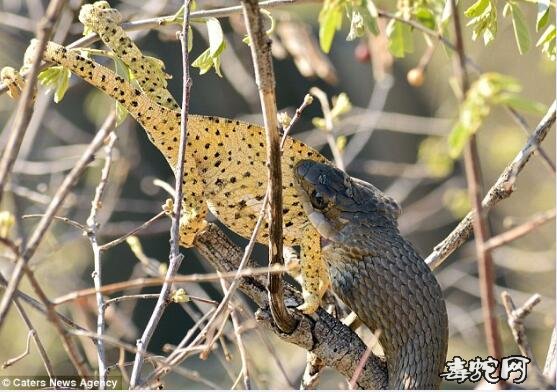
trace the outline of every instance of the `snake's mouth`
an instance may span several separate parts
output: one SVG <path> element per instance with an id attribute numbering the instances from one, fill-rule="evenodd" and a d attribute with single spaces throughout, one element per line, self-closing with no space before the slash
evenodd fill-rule
<path id="1" fill-rule="evenodd" d="M 321 248 L 322 250 L 326 248 L 326 247 L 332 243 L 332 241 L 322 236 L 320 238 L 320 242 Z"/>

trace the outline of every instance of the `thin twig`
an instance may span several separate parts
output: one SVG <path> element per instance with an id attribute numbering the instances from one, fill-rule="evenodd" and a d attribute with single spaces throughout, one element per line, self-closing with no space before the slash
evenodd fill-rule
<path id="1" fill-rule="evenodd" d="M 484 243 L 484 248 L 490 250 L 497 248 L 524 236 L 533 231 L 542 225 L 555 219 L 556 213 L 556 209 L 551 209 L 551 210 L 538 214 L 527 222 L 511 229 L 503 233 L 493 237 Z"/>
<path id="2" fill-rule="evenodd" d="M 262 108 L 266 138 L 267 166 L 267 192 L 270 196 L 269 201 L 268 219 L 269 223 L 269 265 L 282 265 L 283 234 L 282 199 L 282 183 L 281 154 L 275 92 L 275 81 L 271 53 L 271 42 L 264 30 L 260 7 L 256 0 L 242 0 L 244 20 L 250 41 L 251 56 L 254 65 L 255 77 Z M 284 304 L 282 289 L 282 273 L 269 275 L 269 294 L 272 314 L 280 329 L 288 333 L 294 329 L 296 321 Z"/>
<path id="3" fill-rule="evenodd" d="M 249 368 L 247 351 L 243 341 L 242 334 L 240 328 L 240 324 L 238 316 L 236 309 L 232 308 L 230 311 L 230 319 L 231 319 L 235 337 L 236 339 L 238 351 L 240 355 L 241 365 L 240 376 L 243 380 L 245 390 L 251 390 L 251 384 Z M 220 282 L 224 292 L 228 291 L 228 285 L 223 278 Z"/>
<path id="4" fill-rule="evenodd" d="M 367 348 L 359 361 L 355 371 L 352 377 L 349 382 L 349 389 L 354 389 L 361 374 L 366 364 L 368 359 L 372 352 L 373 347 L 378 343 L 381 332 L 381 329 L 377 329 L 372 335 L 370 339 L 367 344 Z"/>
<path id="5" fill-rule="evenodd" d="M 490 208 L 509 197 L 514 191 L 513 187 L 508 185 L 513 173 L 519 174 L 536 150 L 536 149 L 545 138 L 547 134 L 555 122 L 556 114 L 556 106 L 554 101 L 529 138 L 525 145 L 503 171 L 482 201 L 482 208 Z M 426 262 L 432 270 L 436 268 L 449 256 L 465 242 L 472 232 L 472 224 L 473 216 L 475 212 L 471 211 L 466 215 L 452 232 L 440 243 L 436 246 L 431 254 L 426 258 Z"/>
<path id="6" fill-rule="evenodd" d="M 20 354 L 12 358 L 10 358 L 3 363 L 1 367 L 3 369 L 5 369 L 11 366 L 27 356 L 30 352 L 30 342 L 33 334 L 31 330 L 30 329 L 27 335 L 26 346 L 25 351 Z"/>
<path id="7" fill-rule="evenodd" d="M 325 128 L 324 132 L 326 140 L 332 153 L 335 164 L 339 169 L 344 170 L 345 167 L 342 155 L 337 145 L 336 140 L 336 134 L 334 130 L 334 125 L 330 107 L 327 95 L 320 89 L 316 87 L 310 88 L 310 93 L 317 97 L 320 102 L 325 122 Z"/>
<path id="8" fill-rule="evenodd" d="M 324 367 L 322 360 L 314 354 L 308 352 L 306 355 L 306 364 L 300 385 L 300 390 L 311 390 L 316 388 L 319 382 L 319 376 L 321 371 Z M 369 355 L 367 355 L 365 359 L 367 361 Z"/>
<path id="9" fill-rule="evenodd" d="M 475 212 L 473 216 L 473 224 L 478 262 L 481 301 L 484 319 L 484 327 L 487 343 L 488 352 L 495 359 L 501 359 L 501 346 L 499 332 L 496 319 L 493 262 L 490 251 L 484 247 L 484 243 L 488 240 L 490 235 L 487 223 L 487 211 L 483 211 L 481 196 L 481 178 L 479 157 L 475 135 L 471 135 L 464 152 L 465 160 L 465 168 L 470 200 Z M 455 0 L 451 0 L 458 58 L 458 68 L 461 80 L 462 102 L 469 88 L 469 81 L 466 69 L 466 59 L 458 9 Z"/>
<path id="10" fill-rule="evenodd" d="M 76 221 L 66 217 L 58 216 L 56 216 L 56 215 L 51 218 L 54 220 L 58 220 L 62 222 L 66 223 L 84 232 L 87 232 L 87 227 Z M 42 218 L 47 214 L 28 214 L 21 216 L 22 219 L 37 218 Z"/>
<path id="11" fill-rule="evenodd" d="M 79 160 L 77 164 L 65 178 L 63 182 L 55 194 L 44 215 L 39 222 L 35 230 L 27 243 L 23 246 L 23 250 L 19 256 L 0 304 L 0 326 L 2 326 L 15 291 L 18 286 L 23 274 L 24 267 L 29 261 L 34 254 L 54 218 L 53 218 L 74 185 L 93 158 L 95 153 L 101 148 L 104 140 L 114 126 L 115 120 L 115 113 L 112 113 L 105 121 L 103 125 Z"/>
<path id="12" fill-rule="evenodd" d="M 524 304 L 524 305 L 517 309 L 510 295 L 506 290 L 500 294 L 507 314 L 507 321 L 513 335 L 515 341 L 521 353 L 525 356 L 531 359 L 533 365 L 538 367 L 531 347 L 528 341 L 524 324 L 524 319 L 531 313 L 533 309 L 541 300 L 541 296 L 537 294 L 532 295 Z"/>
<path id="13" fill-rule="evenodd" d="M 20 316 L 26 325 L 37 348 L 40 357 L 47 373 L 51 379 L 54 375 L 54 371 L 50 360 L 42 342 L 37 332 L 32 323 L 25 310 L 21 304 L 19 298 L 14 298 L 14 304 Z"/>
<path id="14" fill-rule="evenodd" d="M 81 376 L 86 376 L 88 372 L 75 345 L 63 327 L 60 318 L 32 272 L 26 265 L 34 254 L 51 224 L 55 215 L 70 191 L 102 145 L 106 137 L 113 128 L 115 123 L 115 113 L 112 111 L 95 137 L 72 170 L 66 177 L 54 196 L 45 213 L 27 243 L 22 247 L 23 249 L 18 258 L 0 304 L 0 327 L 2 326 L 24 272 L 27 276 L 33 288 L 45 306 L 50 320 L 54 325 L 62 340 L 63 345 L 76 369 Z"/>
<path id="15" fill-rule="evenodd" d="M 58 306 L 70 302 L 94 295 L 98 292 L 102 292 L 104 294 L 108 294 L 136 287 L 144 287 L 157 286 L 166 283 L 206 282 L 219 280 L 221 276 L 225 278 L 231 278 L 234 280 L 241 277 L 250 276 L 262 275 L 277 271 L 286 272 L 292 271 L 292 268 L 284 267 L 262 267 L 258 268 L 242 269 L 239 274 L 237 271 L 224 273 L 220 275 L 216 273 L 183 275 L 178 275 L 168 280 L 164 277 L 142 278 L 109 284 L 103 286 L 97 290 L 93 288 L 84 289 L 72 292 L 58 297 L 51 301 L 54 306 Z"/>
<path id="16" fill-rule="evenodd" d="M 191 0 L 184 0 L 184 20 L 180 37 L 182 56 L 182 72 L 183 76 L 182 87 L 182 103 L 180 137 L 179 147 L 176 165 L 174 169 L 175 178 L 174 199 L 170 237 L 170 245 L 169 266 L 166 275 L 166 279 L 168 280 L 175 276 L 181 264 L 183 258 L 179 251 L 180 227 L 180 220 L 182 204 L 182 182 L 184 175 L 184 170 L 186 153 L 187 133 L 188 135 L 187 125 L 191 84 L 192 84 L 189 71 L 189 60 L 188 45 L 190 20 Z M 164 283 L 161 289 L 160 295 L 152 314 L 141 338 L 137 340 L 137 344 L 138 352 L 135 357 L 135 360 L 130 380 L 130 387 L 134 388 L 139 382 L 143 360 L 141 353 L 145 347 L 147 347 L 164 312 L 168 304 L 168 297 L 172 288 L 171 283 Z"/>
<path id="17" fill-rule="evenodd" d="M 100 180 L 95 192 L 91 205 L 90 215 L 87 220 L 87 235 L 93 252 L 94 264 L 94 271 L 92 275 L 96 291 L 102 287 L 102 268 L 101 251 L 97 239 L 97 233 L 99 226 L 97 215 L 102 205 L 102 198 L 107 184 L 112 162 L 112 154 L 114 145 L 116 141 L 116 134 L 112 131 L 107 138 L 105 149 L 106 156 L 105 163 L 101 172 Z M 105 386 L 107 379 L 107 368 L 104 342 L 101 340 L 97 342 L 97 353 L 99 377 L 100 385 Z M 105 334 L 104 301 L 103 295 L 100 291 L 96 293 L 97 313 L 97 332 L 100 336 Z"/>
<path id="18" fill-rule="evenodd" d="M 129 237 L 134 235 L 140 231 L 144 230 L 146 228 L 161 217 L 166 216 L 166 211 L 161 211 L 156 215 L 145 222 L 141 225 L 124 235 L 114 240 L 104 244 L 99 247 L 100 251 L 102 252 L 107 250 L 125 241 Z"/>
<path id="19" fill-rule="evenodd" d="M 77 336 L 83 336 L 91 338 L 95 340 L 102 340 L 106 343 L 113 345 L 116 347 L 121 348 L 129 352 L 136 354 L 138 353 L 137 347 L 110 336 L 106 335 L 99 335 L 96 333 L 84 330 L 69 330 L 68 332 Z M 200 376 L 198 372 L 183 368 L 177 367 L 172 370 L 177 374 L 193 381 L 201 383 L 213 389 L 222 390 L 224 389 L 215 383 L 205 378 Z M 153 354 L 147 351 L 142 351 L 141 354 L 146 360 L 152 361 L 159 365 L 164 363 L 164 358 L 159 355 Z"/>
<path id="20" fill-rule="evenodd" d="M 551 338 L 550 343 L 548 347 L 548 351 L 546 357 L 543 373 L 545 377 L 549 379 L 553 383 L 555 383 L 556 377 L 556 362 L 557 354 L 556 356 L 557 349 L 556 351 L 557 343 L 557 336 L 555 327 L 554 326 Z"/>
<path id="21" fill-rule="evenodd" d="M 48 316 L 48 311 L 45 305 L 21 291 L 17 290 L 14 299 L 19 299 L 29 305 L 36 310 L 40 312 L 46 316 Z M 77 329 L 85 329 L 77 324 L 67 317 L 60 313 L 57 314 L 60 320 L 66 325 L 72 328 Z M 7 281 L 0 274 L 0 287 L 7 287 Z"/>
<path id="22" fill-rule="evenodd" d="M 16 160 L 25 132 L 30 121 L 33 111 L 33 99 L 36 87 L 37 79 L 40 69 L 42 55 L 60 13 L 65 3 L 65 0 L 52 0 L 49 4 L 45 15 L 40 21 L 37 28 L 37 42 L 36 51 L 33 55 L 30 67 L 29 74 L 18 103 L 12 131 L 5 147 L 0 164 L 0 202 L 2 201 L 4 190 L 13 166 Z M 0 317 L 1 324 L 2 317 Z"/>

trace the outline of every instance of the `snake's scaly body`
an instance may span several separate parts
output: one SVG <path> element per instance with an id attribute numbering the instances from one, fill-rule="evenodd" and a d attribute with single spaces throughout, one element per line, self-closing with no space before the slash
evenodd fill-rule
<path id="1" fill-rule="evenodd" d="M 398 229 L 396 219 L 400 211 L 396 203 L 370 184 L 351 178 L 343 172 L 328 165 L 306 160 L 298 163 L 294 171 L 301 194 L 305 195 L 304 207 L 311 222 L 321 234 L 323 258 L 327 264 L 334 291 L 358 316 L 372 331 L 381 330 L 379 340 L 388 361 L 388 389 L 435 389 L 439 387 L 447 349 L 448 334 L 447 315 L 441 289 L 432 273 L 410 243 L 401 236 Z"/>

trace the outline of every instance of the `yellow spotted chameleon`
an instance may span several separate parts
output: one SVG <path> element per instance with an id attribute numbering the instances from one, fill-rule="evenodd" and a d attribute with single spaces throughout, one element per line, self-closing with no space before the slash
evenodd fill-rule
<path id="1" fill-rule="evenodd" d="M 188 135 L 183 186 L 182 214 L 180 218 L 180 244 L 185 247 L 191 247 L 197 234 L 205 228 L 208 209 L 223 223 L 241 236 L 248 237 L 252 234 L 267 188 L 266 153 L 264 130 L 261 126 L 224 118 L 188 115 Z M 161 61 L 144 56 L 119 25 L 121 19 L 119 13 L 104 1 L 83 6 L 79 16 L 86 29 L 98 33 L 102 40 L 130 69 L 139 87 L 136 87 L 109 69 L 81 55 L 81 49 L 68 49 L 50 41 L 42 55 L 45 62 L 61 65 L 119 102 L 144 128 L 151 142 L 161 151 L 172 168 L 176 167 L 180 129 L 180 109 L 166 88 L 166 77 Z M 321 256 L 320 235 L 310 223 L 302 207 L 299 192 L 294 185 L 293 168 L 299 160 L 308 159 L 324 163 L 329 163 L 322 155 L 298 140 L 287 138 L 282 154 L 284 241 L 285 246 L 301 246 L 301 269 L 304 303 L 298 308 L 306 313 L 313 313 L 320 304 L 320 298 L 329 285 L 328 275 Z M 15 90 L 14 84 L 22 84 L 17 71 L 6 67 L 1 71 L 4 82 L 11 85 L 10 91 Z M 32 42 L 25 55 L 27 63 L 34 53 L 36 42 Z M 257 241 L 267 244 L 268 230 L 261 230 Z"/>

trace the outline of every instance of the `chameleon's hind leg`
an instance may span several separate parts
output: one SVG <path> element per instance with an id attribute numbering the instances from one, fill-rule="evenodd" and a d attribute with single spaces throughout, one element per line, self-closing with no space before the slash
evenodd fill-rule
<path id="1" fill-rule="evenodd" d="M 320 235 L 313 227 L 308 227 L 305 231 L 301 243 L 301 267 L 303 295 L 304 303 L 297 308 L 307 314 L 314 313 L 320 305 L 321 297 L 324 292 L 320 287 L 320 279 L 323 275 L 322 269 L 323 263 L 321 254 Z"/>
<path id="2" fill-rule="evenodd" d="M 196 235 L 204 229 L 207 225 L 206 217 L 208 210 L 204 197 L 204 186 L 195 166 L 193 159 L 186 160 L 186 165 L 182 182 L 183 195 L 182 196 L 182 207 L 180 219 L 180 245 L 184 247 L 192 247 Z M 163 208 L 169 215 L 172 213 L 173 203 L 169 198 Z"/>

